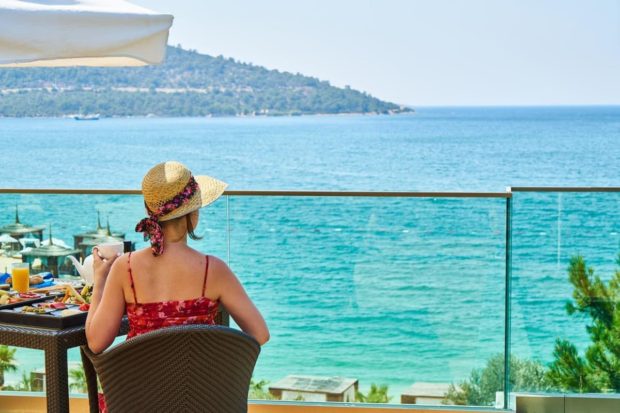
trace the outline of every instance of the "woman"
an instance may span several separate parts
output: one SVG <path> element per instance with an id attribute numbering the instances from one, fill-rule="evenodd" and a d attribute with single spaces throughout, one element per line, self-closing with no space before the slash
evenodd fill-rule
<path id="1" fill-rule="evenodd" d="M 144 233 L 146 239 L 150 239 L 151 247 L 108 260 L 102 259 L 94 250 L 94 286 L 89 313 L 86 322 L 86 334 L 89 348 L 96 353 L 103 351 L 111 345 L 118 332 L 123 314 L 127 313 L 130 329 L 127 339 L 162 327 L 186 324 L 214 324 L 219 302 L 221 303 L 244 332 L 252 336 L 262 345 L 269 340 L 269 331 L 263 318 L 236 277 L 224 262 L 213 256 L 205 255 L 188 246 L 187 237 L 198 239 L 194 233 L 199 220 L 199 209 L 216 200 L 224 191 L 226 184 L 213 178 L 205 176 L 193 176 L 185 166 L 177 162 L 165 162 L 155 166 L 143 177 L 142 188 L 146 208 L 149 216 L 138 223 L 136 231 Z"/>

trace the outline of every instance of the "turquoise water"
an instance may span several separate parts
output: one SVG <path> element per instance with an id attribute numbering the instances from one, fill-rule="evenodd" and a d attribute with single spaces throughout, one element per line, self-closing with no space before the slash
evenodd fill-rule
<path id="1" fill-rule="evenodd" d="M 539 185 L 581 185 L 606 186 L 617 182 L 620 175 L 617 144 L 620 131 L 620 107 L 549 108 L 471 108 L 419 109 L 415 115 L 392 116 L 335 116 L 279 118 L 144 119 L 106 119 L 94 122 L 77 122 L 70 119 L 0 119 L 3 165 L 0 171 L 0 183 L 8 187 L 138 188 L 143 174 L 156 162 L 174 158 L 187 164 L 190 168 L 217 176 L 229 183 L 232 189 L 419 190 L 480 190 L 503 191 L 506 186 Z"/>
<path id="2" fill-rule="evenodd" d="M 273 339 L 264 349 L 255 376 L 273 381 L 291 373 L 358 377 L 363 388 L 372 382 L 389 384 L 393 396 L 415 381 L 449 382 L 462 379 L 491 356 L 504 350 L 505 199 L 250 197 L 231 196 L 220 200 L 202 214 L 201 229 L 206 236 L 196 247 L 227 259 L 267 318 Z M 231 189 L 427 190 L 502 191 L 510 185 L 619 186 L 620 108 L 420 109 L 414 116 L 363 116 L 245 119 L 115 119 L 87 122 L 58 119 L 0 119 L 3 165 L 0 171 L 1 187 L 48 188 L 138 188 L 143 173 L 155 162 L 177 158 L 196 171 L 212 174 L 230 183 Z M 563 336 L 585 345 L 584 320 L 567 318 L 563 307 L 570 294 L 565 269 L 570 255 L 581 252 L 605 275 L 610 275 L 620 244 L 620 194 L 543 194 L 519 193 L 514 196 L 513 244 L 512 345 L 515 354 L 548 362 L 557 336 Z M 11 222 L 14 203 L 20 203 L 24 222 L 53 224 L 55 235 L 70 243 L 72 234 L 93 228 L 96 208 L 109 216 L 114 230 L 125 230 L 133 241 L 140 240 L 131 230 L 143 212 L 139 197 L 101 196 L 1 195 L 0 224 Z M 43 365 L 43 356 L 35 351 L 19 349 L 20 365 L 24 372 Z M 20 373 L 6 376 L 9 381 L 19 379 Z"/>

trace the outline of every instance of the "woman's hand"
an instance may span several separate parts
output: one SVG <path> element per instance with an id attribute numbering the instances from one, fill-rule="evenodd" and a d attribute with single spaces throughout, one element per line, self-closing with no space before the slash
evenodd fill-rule
<path id="1" fill-rule="evenodd" d="M 106 280 L 113 262 L 119 257 L 115 256 L 109 259 L 105 259 L 100 256 L 98 249 L 94 246 L 92 253 L 93 257 L 94 279 L 95 284 L 103 286 Z"/>

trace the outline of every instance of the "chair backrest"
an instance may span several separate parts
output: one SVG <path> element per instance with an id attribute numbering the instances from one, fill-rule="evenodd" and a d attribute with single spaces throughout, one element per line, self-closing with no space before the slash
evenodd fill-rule
<path id="1" fill-rule="evenodd" d="M 83 347 L 84 354 L 91 360 L 100 379 L 109 412 L 184 412 L 247 413 L 247 400 L 250 381 L 255 364 L 260 351 L 260 345 L 251 337 L 237 330 L 222 326 L 186 325 L 159 329 L 128 340 L 96 355 Z"/>

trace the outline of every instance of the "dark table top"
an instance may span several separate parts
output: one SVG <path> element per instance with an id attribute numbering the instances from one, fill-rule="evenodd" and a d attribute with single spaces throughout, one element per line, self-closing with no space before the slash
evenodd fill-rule
<path id="1" fill-rule="evenodd" d="M 0 323 L 0 344 L 44 350 L 51 346 L 58 346 L 66 348 L 75 347 L 86 344 L 86 338 L 84 325 L 75 326 L 61 329 L 27 326 L 14 324 Z M 122 335 L 127 333 L 129 328 L 128 321 L 124 318 L 118 335 Z"/>

